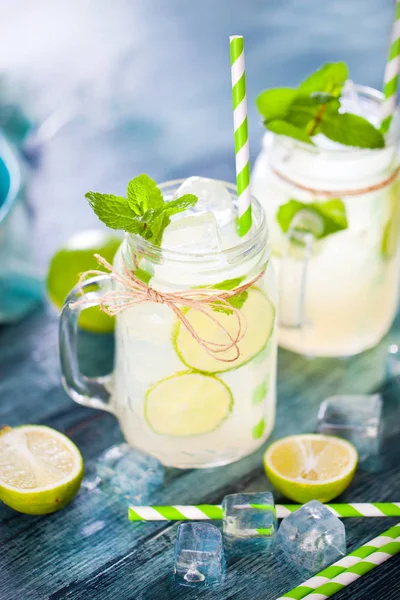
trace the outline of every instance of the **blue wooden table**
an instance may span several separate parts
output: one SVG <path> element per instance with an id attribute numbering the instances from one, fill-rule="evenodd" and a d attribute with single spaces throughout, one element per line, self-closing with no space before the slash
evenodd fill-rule
<path id="1" fill-rule="evenodd" d="M 98 224 L 82 196 L 89 188 L 121 193 L 129 178 L 144 171 L 159 181 L 196 174 L 234 180 L 228 34 L 243 33 L 246 39 L 251 148 L 254 160 L 263 133 L 252 105 L 257 92 L 267 86 L 294 84 L 326 60 L 347 60 L 353 79 L 379 88 L 383 72 L 392 8 L 390 0 L 337 0 L 329 3 L 318 0 L 202 0 L 141 0 L 41 2 L 0 2 L 0 67 L 22 81 L 20 96 L 29 111 L 43 119 L 56 111 L 58 123 L 67 122 L 45 145 L 40 167 L 30 174 L 29 198 L 36 214 L 34 240 L 38 263 L 44 271 L 50 255 L 72 232 Z M 224 588 L 199 594 L 171 588 L 172 561 L 176 524 L 130 524 L 117 501 L 104 506 L 94 495 L 80 494 L 67 509 L 48 517 L 24 516 L 0 505 L 0 600 L 148 600 L 210 598 L 244 600 L 272 600 L 300 581 L 298 575 L 271 559 L 243 557 L 230 565 Z M 283 351 L 279 353 L 278 411 L 273 440 L 289 433 L 314 431 L 319 402 L 329 394 L 383 391 L 385 426 L 381 466 L 377 473 L 359 472 L 341 501 L 400 501 L 400 383 L 385 380 L 385 357 L 387 344 L 400 341 L 400 319 L 378 347 L 350 360 L 308 360 Z M 93 464 L 100 452 L 123 438 L 112 416 L 80 407 L 70 400 L 61 387 L 57 348 L 57 316 L 50 306 L 45 306 L 18 325 L 0 327 L 0 424 L 42 423 L 66 432 L 80 447 L 87 465 Z M 158 500 L 164 503 L 218 503 L 225 494 L 240 490 L 262 490 L 270 487 L 262 468 L 262 450 L 234 465 L 207 471 L 167 471 L 167 485 Z M 340 599 L 397 600 L 400 596 L 400 558 L 393 559 L 336 596 Z M 113 338 L 81 335 L 80 353 L 84 372 L 94 375 L 107 372 L 112 364 Z M 350 551 L 393 524 L 394 519 L 348 519 L 346 525 Z"/>

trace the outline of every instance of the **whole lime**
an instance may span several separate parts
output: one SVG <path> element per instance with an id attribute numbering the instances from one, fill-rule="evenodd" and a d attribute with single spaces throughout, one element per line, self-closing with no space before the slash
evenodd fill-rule
<path id="1" fill-rule="evenodd" d="M 93 269 L 104 270 L 94 257 L 95 253 L 99 254 L 111 263 L 117 250 L 121 243 L 121 239 L 102 230 L 86 230 L 74 234 L 53 256 L 50 262 L 47 278 L 47 291 L 50 299 L 60 310 L 72 288 L 78 283 L 79 276 L 82 272 Z M 97 333 L 108 333 L 114 330 L 114 320 L 97 307 L 92 307 L 82 311 L 79 320 L 79 326 L 83 329 Z"/>

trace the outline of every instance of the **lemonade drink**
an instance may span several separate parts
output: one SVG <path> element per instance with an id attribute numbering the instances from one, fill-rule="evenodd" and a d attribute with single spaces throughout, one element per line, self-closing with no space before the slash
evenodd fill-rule
<path id="1" fill-rule="evenodd" d="M 167 305 L 152 303 L 141 304 L 123 311 L 117 316 L 114 403 L 118 403 L 122 429 L 128 442 L 157 457 L 165 464 L 180 467 L 202 467 L 219 465 L 233 461 L 255 450 L 271 432 L 275 417 L 276 346 L 274 281 L 269 264 L 265 273 L 247 292 L 247 297 L 240 310 L 246 319 L 247 333 L 240 344 L 241 356 L 233 362 L 223 362 L 206 352 L 179 321 Z M 199 203 L 189 215 L 185 212 L 165 230 L 163 246 L 157 252 L 137 236 L 128 236 L 115 258 L 115 267 L 120 270 L 123 262 L 128 263 L 133 253 L 142 257 L 140 266 L 152 275 L 149 285 L 156 290 L 167 292 L 217 285 L 221 282 L 238 278 L 244 281 L 260 274 L 268 259 L 264 216 L 260 206 L 255 202 L 253 231 L 243 242 L 235 231 L 234 186 L 216 182 L 191 178 L 184 189 L 199 195 Z M 196 331 L 205 338 L 222 341 L 225 336 L 213 321 L 190 307 L 185 313 Z M 219 322 L 233 332 L 237 322 L 232 314 L 213 312 Z M 179 182 L 161 186 L 165 199 L 172 198 L 180 186 Z M 208 207 L 205 195 L 209 192 L 214 195 Z M 232 356 L 233 351 L 223 353 L 225 358 Z M 202 198 L 201 189 L 206 190 Z"/>
<path id="2" fill-rule="evenodd" d="M 382 149 L 363 149 L 340 145 L 319 134 L 314 137 L 315 147 L 287 137 L 266 133 L 264 147 L 255 164 L 252 180 L 252 190 L 267 212 L 274 265 L 277 271 L 280 308 L 279 344 L 290 350 L 312 356 L 342 356 L 355 354 L 375 345 L 389 329 L 397 309 L 398 270 L 399 191 L 396 174 L 399 162 L 397 153 L 398 130 L 396 122 Z M 363 116 L 377 127 L 380 119 L 381 94 L 369 88 L 347 85 L 341 99 L 342 110 Z M 333 219 L 335 232 L 322 237 L 318 237 L 327 222 L 320 210 L 327 201 L 335 201 L 336 215 L 332 212 L 325 218 Z M 293 201 L 307 205 L 295 217 L 287 231 L 282 230 L 283 211 L 297 205 Z"/>
<path id="3" fill-rule="evenodd" d="M 60 327 L 60 352 L 65 388 L 76 402 L 112 412 L 117 416 L 126 439 L 132 445 L 156 457 L 166 465 L 182 468 L 217 466 L 234 461 L 252 452 L 265 441 L 274 426 L 276 394 L 276 295 L 270 257 L 265 213 L 256 199 L 252 199 L 253 225 L 245 238 L 236 233 L 237 204 L 236 187 L 230 184 L 196 177 L 185 181 L 169 182 L 156 188 L 154 182 L 144 181 L 149 187 L 142 204 L 130 202 L 137 213 L 143 207 L 143 217 L 129 216 L 128 198 L 141 193 L 144 175 L 129 183 L 127 199 L 91 192 L 87 194 L 96 213 L 108 224 L 115 225 L 112 206 L 128 217 L 121 223 L 128 230 L 142 228 L 142 234 L 128 233 L 114 258 L 114 273 L 89 280 L 82 286 L 86 296 L 82 302 L 78 289 L 71 293 L 62 313 Z M 122 305 L 116 317 L 115 345 L 116 351 L 114 371 L 109 381 L 88 379 L 80 375 L 76 355 L 76 325 L 81 309 L 101 303 L 107 293 L 117 294 Z M 174 215 L 156 244 L 147 240 L 147 224 L 153 218 L 152 234 L 157 235 L 158 218 L 147 205 L 153 194 L 160 194 L 161 212 L 191 194 L 197 198 L 196 205 Z M 197 305 L 181 300 L 184 294 L 195 297 L 205 289 L 213 294 L 232 293 L 228 301 Z M 128 281 L 117 278 L 130 272 L 141 285 L 141 297 L 132 296 Z M 239 333 L 239 325 L 241 333 L 237 348 L 227 346 Z M 115 306 L 115 296 L 109 296 L 108 306 Z"/>

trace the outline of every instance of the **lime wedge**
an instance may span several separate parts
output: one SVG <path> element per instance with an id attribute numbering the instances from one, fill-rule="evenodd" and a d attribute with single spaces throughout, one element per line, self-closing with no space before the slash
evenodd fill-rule
<path id="1" fill-rule="evenodd" d="M 265 348 L 272 334 L 275 320 L 275 309 L 266 295 L 257 288 L 249 288 L 248 296 L 241 309 L 241 313 L 245 318 L 247 329 L 245 336 L 239 343 L 240 356 L 232 362 L 223 362 L 209 355 L 205 349 L 194 339 L 185 326 L 180 323 L 177 326 L 173 341 L 175 349 L 182 362 L 189 367 L 205 373 L 215 373 L 227 371 L 238 367 L 251 360 Z M 225 344 L 230 341 L 227 335 L 218 324 L 202 313 L 190 308 L 185 315 L 192 327 L 205 339 L 216 344 Z M 237 334 L 238 321 L 234 315 L 217 312 L 213 312 L 212 316 L 233 336 Z M 229 359 L 235 357 L 235 349 L 218 354 L 221 359 Z"/>
<path id="2" fill-rule="evenodd" d="M 313 499 L 323 502 L 327 502 L 339 495 L 347 488 L 353 478 L 358 463 L 358 455 L 354 446 L 347 441 L 337 437 L 318 434 L 301 434 L 280 439 L 271 445 L 267 450 L 264 456 L 264 464 L 266 473 L 272 484 L 285 496 L 299 503 L 305 503 Z"/>
<path id="3" fill-rule="evenodd" d="M 390 212 L 388 220 L 384 228 L 381 244 L 381 249 L 383 257 L 388 260 L 394 256 L 398 248 L 400 227 L 400 182 L 398 181 L 392 185 L 389 191 L 390 208 Z"/>
<path id="4" fill-rule="evenodd" d="M 0 433 L 0 500 L 17 511 L 28 514 L 40 515 L 55 512 L 63 507 L 72 500 L 79 488 L 83 475 L 83 460 L 78 448 L 64 435 L 48 427 L 33 425 L 26 425 L 15 428 L 4 428 Z"/>
<path id="5" fill-rule="evenodd" d="M 95 269 L 104 270 L 97 262 L 93 254 L 98 253 L 111 263 L 117 250 L 121 243 L 121 239 L 102 230 L 86 230 L 73 235 L 60 250 L 55 253 L 50 262 L 47 278 L 47 285 L 48 295 L 57 308 L 61 308 L 67 296 L 73 287 L 78 283 L 79 276 L 83 271 Z M 115 321 L 95 306 L 82 311 L 79 321 L 79 326 L 89 331 L 100 333 L 105 333 L 113 331 Z"/>
<path id="6" fill-rule="evenodd" d="M 218 428 L 228 415 L 232 408 L 233 398 L 231 391 L 222 381 L 215 377 L 191 372 L 181 372 L 162 380 L 149 389 L 146 395 L 145 406 L 145 417 L 151 428 L 158 434 L 171 436 L 192 436 L 208 433 Z"/>

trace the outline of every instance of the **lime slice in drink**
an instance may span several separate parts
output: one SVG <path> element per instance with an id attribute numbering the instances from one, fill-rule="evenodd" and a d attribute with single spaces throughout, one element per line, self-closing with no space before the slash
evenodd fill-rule
<path id="1" fill-rule="evenodd" d="M 101 230 L 86 230 L 73 235 L 60 250 L 55 253 L 50 262 L 47 278 L 47 285 L 48 295 L 57 308 L 61 308 L 67 296 L 71 290 L 78 282 L 80 273 L 94 269 L 104 270 L 98 263 L 93 254 L 97 253 L 104 257 L 108 262 L 112 263 L 115 254 L 121 242 L 119 238 Z M 79 326 L 89 331 L 100 333 L 112 332 L 114 328 L 114 320 L 96 307 L 83 310 L 79 319 Z"/>
<path id="2" fill-rule="evenodd" d="M 395 182 L 389 190 L 390 212 L 388 220 L 384 228 L 381 244 L 381 248 L 382 254 L 385 259 L 391 259 L 395 254 L 398 248 L 400 229 L 400 208 L 399 204 L 400 190 L 400 182 Z"/>
<path id="3" fill-rule="evenodd" d="M 272 304 L 265 294 L 256 288 L 249 288 L 248 296 L 240 311 L 245 319 L 242 319 L 242 326 L 247 325 L 246 333 L 243 339 L 239 342 L 240 356 L 232 362 L 224 362 L 208 354 L 206 350 L 195 340 L 186 327 L 179 323 L 174 336 L 174 343 L 175 349 L 181 360 L 189 367 L 205 373 L 214 373 L 223 372 L 240 366 L 249 361 L 261 352 L 268 342 L 272 334 L 275 320 L 275 310 Z M 215 344 L 226 344 L 230 341 L 226 333 L 218 324 L 219 323 L 233 338 L 237 335 L 238 321 L 234 314 L 227 314 L 213 311 L 212 316 L 219 322 L 216 323 L 206 315 L 194 309 L 189 309 L 185 315 L 187 319 L 196 332 L 204 339 Z M 235 348 L 218 354 L 220 359 L 229 360 L 235 356 Z"/>
<path id="4" fill-rule="evenodd" d="M 318 434 L 301 434 L 280 439 L 271 445 L 267 450 L 264 456 L 264 464 L 266 473 L 271 482 L 284 496 L 300 503 L 305 503 L 313 499 L 317 499 L 321 502 L 327 502 L 342 493 L 348 486 L 353 478 L 358 460 L 358 455 L 354 446 L 347 441 L 337 437 Z"/>
<path id="5" fill-rule="evenodd" d="M 42 515 L 54 512 L 62 508 L 73 499 L 79 488 L 83 475 L 83 460 L 78 448 L 67 437 L 53 429 L 44 426 L 30 425 L 26 425 L 12 429 L 7 427 L 0 432 L 0 500 L 17 511 L 28 514 Z"/>
<path id="6" fill-rule="evenodd" d="M 154 385 L 146 394 L 145 407 L 145 413 L 146 419 L 152 429 L 158 434 L 172 436 L 189 436 L 205 434 L 214 430 L 226 419 L 233 406 L 233 397 L 229 388 L 218 378 L 197 373 L 187 372 L 182 372 L 166 378 Z"/>

